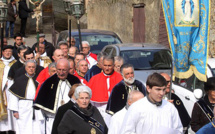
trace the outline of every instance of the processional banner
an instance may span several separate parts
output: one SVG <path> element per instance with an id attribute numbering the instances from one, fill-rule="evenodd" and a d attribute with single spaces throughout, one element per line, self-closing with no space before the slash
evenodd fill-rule
<path id="1" fill-rule="evenodd" d="M 210 18 L 210 0 L 161 0 L 165 19 L 170 47 L 171 49 L 174 62 L 174 76 L 183 79 L 188 78 L 194 74 L 195 74 L 198 79 L 204 81 L 207 79 L 206 75 L 207 67 L 206 69 L 207 64 L 209 40 Z"/>

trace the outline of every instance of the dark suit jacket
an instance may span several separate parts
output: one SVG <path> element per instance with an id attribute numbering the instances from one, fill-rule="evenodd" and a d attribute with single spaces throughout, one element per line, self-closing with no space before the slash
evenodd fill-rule
<path id="1" fill-rule="evenodd" d="M 58 129 L 57 131 L 58 126 L 60 123 L 64 115 L 67 111 L 67 110 L 71 109 L 74 104 L 72 101 L 70 101 L 64 105 L 60 106 L 55 117 L 52 129 L 52 132 L 50 133 L 54 134 L 58 134 Z"/>
<path id="2" fill-rule="evenodd" d="M 28 8 L 26 2 L 26 0 L 21 0 L 19 3 L 19 15 L 20 19 L 27 19 L 28 17 L 28 13 L 33 12 L 33 10 Z"/>

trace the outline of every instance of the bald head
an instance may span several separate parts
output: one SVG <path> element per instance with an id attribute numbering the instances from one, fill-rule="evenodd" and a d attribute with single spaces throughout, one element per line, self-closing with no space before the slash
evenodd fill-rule
<path id="1" fill-rule="evenodd" d="M 167 95 L 170 91 L 170 83 L 171 79 L 169 75 L 166 73 L 160 73 L 160 75 L 162 75 L 164 77 L 167 82 L 166 93 Z"/>
<path id="2" fill-rule="evenodd" d="M 127 103 L 129 106 L 140 99 L 144 97 L 143 93 L 139 91 L 135 90 L 132 91 L 128 94 Z"/>
<path id="3" fill-rule="evenodd" d="M 69 61 L 66 59 L 59 59 L 57 62 L 56 66 L 57 70 L 57 74 L 59 78 L 59 79 L 64 80 L 67 78 L 69 72 L 70 66 Z"/>

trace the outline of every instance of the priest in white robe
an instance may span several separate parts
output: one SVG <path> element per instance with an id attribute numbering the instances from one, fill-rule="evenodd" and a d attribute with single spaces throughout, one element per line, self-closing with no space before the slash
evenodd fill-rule
<path id="1" fill-rule="evenodd" d="M 153 73 L 153 74 L 149 76 L 146 83 L 148 94 L 148 96 L 142 99 L 141 99 L 135 103 L 129 108 L 127 113 L 126 113 L 120 133 L 121 134 L 182 134 L 183 132 L 183 127 L 178 113 L 176 107 L 175 109 L 174 105 L 167 101 L 162 99 L 165 94 L 165 91 L 167 83 L 163 76 L 157 73 Z"/>
<path id="2" fill-rule="evenodd" d="M 44 130 L 43 125 L 44 119 L 40 110 L 35 110 L 33 107 L 33 101 L 35 96 L 36 88 L 38 84 L 36 81 L 35 73 L 36 67 L 36 62 L 33 60 L 30 60 L 26 61 L 25 66 L 26 74 L 24 74 L 15 80 L 13 85 L 11 86 L 9 90 L 11 93 L 9 102 L 8 107 L 8 109 L 12 110 L 14 116 L 17 120 L 17 127 L 16 134 L 42 134 Z"/>
<path id="3" fill-rule="evenodd" d="M 132 91 L 128 94 L 127 103 L 125 107 L 116 113 L 111 117 L 108 133 L 109 134 L 120 134 L 120 130 L 122 126 L 123 120 L 127 111 L 127 110 L 130 106 L 132 104 L 140 99 L 144 97 L 143 93 L 139 91 L 135 90 Z"/>
<path id="4" fill-rule="evenodd" d="M 2 58 L 0 60 L 0 82 L 1 92 L 3 96 L 3 100 L 1 100 L 2 104 L 1 105 L 5 107 L 5 110 L 7 106 L 7 100 L 9 99 L 8 86 L 8 78 L 7 78 L 10 67 L 16 62 L 15 58 L 12 55 L 13 46 L 9 45 L 3 47 L 2 56 Z M 7 131 L 11 131 L 8 133 L 15 133 L 12 131 L 15 131 L 15 126 L 14 124 L 15 120 L 12 115 L 12 112 L 10 110 L 6 110 L 8 116 L 4 119 L 1 119 L 0 124 L 0 132 Z M 2 115 L 2 112 L 1 113 Z"/>
<path id="5" fill-rule="evenodd" d="M 52 127 L 56 113 L 59 107 L 64 104 L 70 100 L 70 98 L 68 95 L 69 92 L 72 85 L 78 83 L 80 83 L 80 80 L 76 77 L 72 75 L 69 74 L 70 65 L 68 60 L 66 59 L 59 59 L 56 65 L 57 73 L 47 79 L 42 85 L 39 91 L 37 96 L 35 98 L 35 108 L 40 109 L 41 109 L 46 119 L 45 124 L 46 122 L 46 129 L 45 127 L 46 134 L 51 134 Z"/>

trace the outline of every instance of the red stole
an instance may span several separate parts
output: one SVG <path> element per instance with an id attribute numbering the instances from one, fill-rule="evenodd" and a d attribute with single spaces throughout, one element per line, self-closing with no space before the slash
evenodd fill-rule
<path id="1" fill-rule="evenodd" d="M 44 81 L 50 77 L 49 72 L 49 70 L 47 66 L 46 68 L 41 71 L 36 80 L 39 84 L 38 85 L 37 90 L 36 88 L 35 98 L 36 98 L 40 88 Z"/>
<path id="2" fill-rule="evenodd" d="M 80 82 L 85 85 L 88 86 L 88 82 L 82 77 L 79 75 L 78 75 L 77 71 L 75 74 L 74 72 L 74 77 L 75 75 L 78 79 L 79 77 Z"/>
<path id="3" fill-rule="evenodd" d="M 122 80 L 122 76 L 119 73 L 115 72 L 111 75 L 109 76 L 105 76 L 103 72 L 100 73 L 94 76 L 90 79 L 89 84 L 88 84 L 92 91 L 92 96 L 91 100 L 97 102 L 107 102 L 109 98 L 108 92 L 112 93 L 111 92 L 114 86 Z M 108 90 L 107 88 L 107 77 L 111 78 L 110 79 L 110 85 Z"/>
<path id="4" fill-rule="evenodd" d="M 36 80 L 39 84 L 42 84 L 46 79 L 50 77 L 49 72 L 49 70 L 47 66 L 46 68 L 41 71 L 38 76 Z"/>

